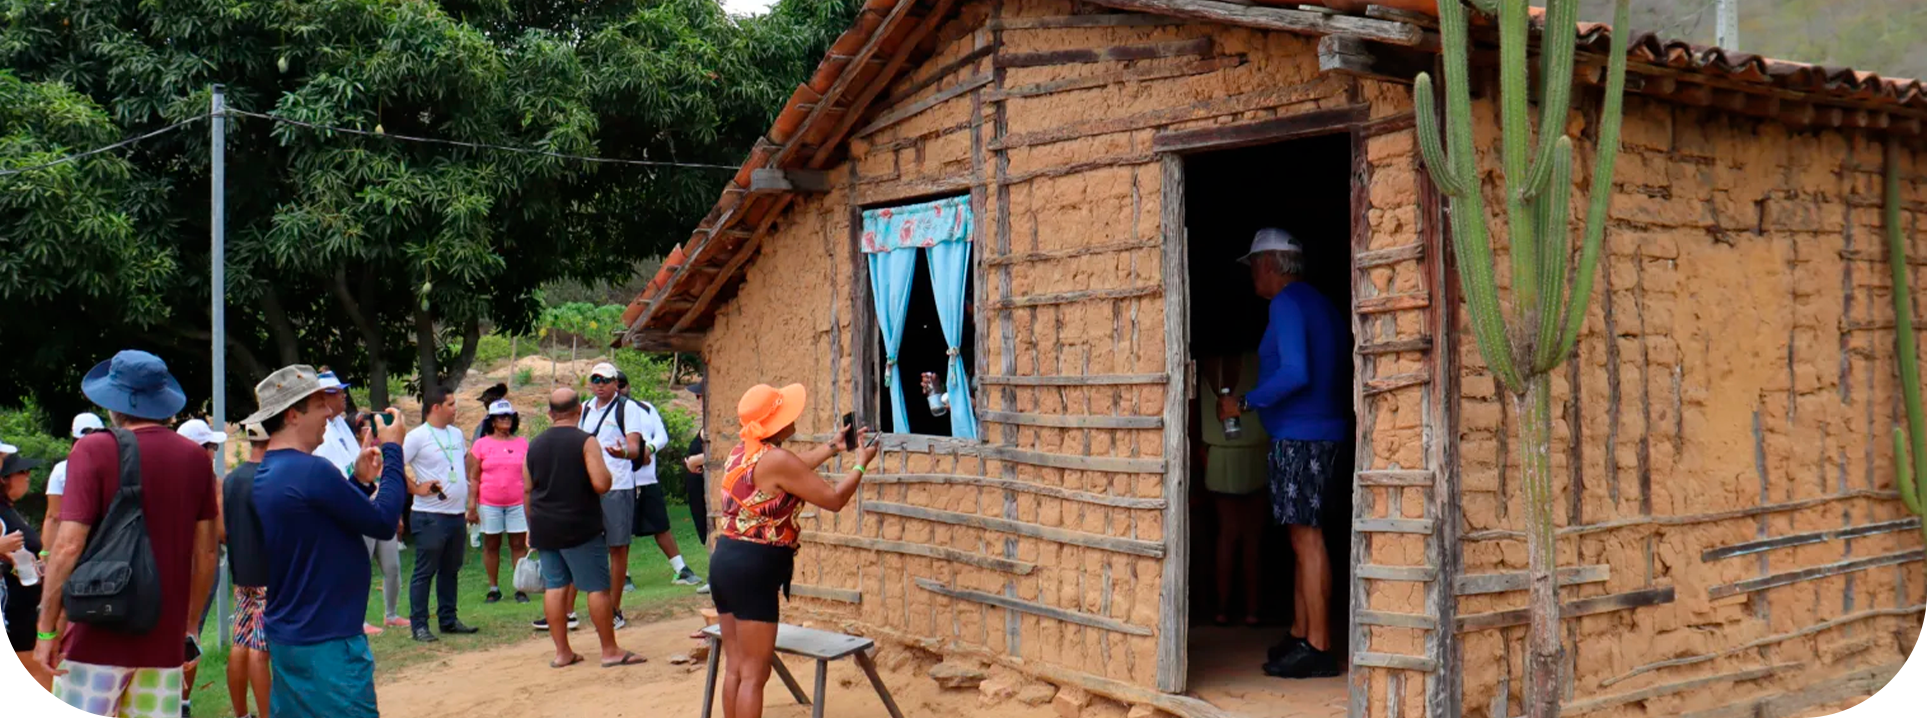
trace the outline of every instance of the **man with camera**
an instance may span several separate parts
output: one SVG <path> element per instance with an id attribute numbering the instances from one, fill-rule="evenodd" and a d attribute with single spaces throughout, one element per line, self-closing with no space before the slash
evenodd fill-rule
<path id="1" fill-rule="evenodd" d="M 351 387 L 326 366 L 318 367 L 323 400 L 331 416 L 321 444 L 315 449 L 315 455 L 327 460 L 340 471 L 344 478 L 349 477 L 362 448 L 361 436 L 372 429 L 368 424 L 374 415 L 354 413 L 347 390 Z M 385 609 L 385 626 L 405 625 L 397 610 L 402 586 L 400 582 L 400 540 L 398 535 L 382 540 L 364 536 L 365 555 L 378 564 L 383 573 L 382 591 Z M 376 625 L 364 623 L 363 630 L 368 635 L 379 635 L 384 629 Z"/>
<path id="2" fill-rule="evenodd" d="M 318 373 L 310 366 L 296 365 L 277 370 L 255 387 L 260 410 L 242 422 L 259 424 L 270 439 L 254 478 L 252 499 L 269 568 L 263 620 L 271 661 L 270 715 L 326 716 L 330 718 L 373 718 L 378 715 L 374 690 L 373 659 L 361 624 L 371 586 L 363 548 L 363 537 L 393 538 L 404 500 L 401 444 L 406 428 L 399 412 L 391 409 L 377 421 L 379 446 L 362 449 L 346 482 L 328 460 L 315 455 L 332 417 Z"/>

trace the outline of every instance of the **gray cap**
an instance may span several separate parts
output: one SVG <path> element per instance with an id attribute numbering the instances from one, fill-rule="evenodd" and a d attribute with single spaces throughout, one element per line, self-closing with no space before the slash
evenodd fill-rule
<path id="1" fill-rule="evenodd" d="M 1239 258 L 1238 262 L 1242 264 L 1250 264 L 1251 259 L 1259 253 L 1272 251 L 1285 252 L 1302 252 L 1302 248 L 1291 234 L 1283 229 L 1272 227 L 1265 227 L 1256 233 L 1248 253 Z"/>
<path id="2" fill-rule="evenodd" d="M 259 410 L 240 422 L 244 424 L 264 422 L 268 419 L 278 415 L 298 402 L 315 393 L 322 391 L 323 387 L 317 371 L 310 365 L 291 365 L 275 371 L 255 386 L 255 392 Z"/>

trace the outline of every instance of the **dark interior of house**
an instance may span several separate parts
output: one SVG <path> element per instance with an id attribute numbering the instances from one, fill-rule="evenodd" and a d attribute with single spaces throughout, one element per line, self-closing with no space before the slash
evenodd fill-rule
<path id="1" fill-rule="evenodd" d="M 1215 665 L 1241 673 L 1257 673 L 1267 646 L 1283 638 L 1292 619 L 1293 560 L 1286 529 L 1273 523 L 1264 489 L 1233 502 L 1209 490 L 1202 478 L 1206 453 L 1201 422 L 1218 422 L 1209 388 L 1225 379 L 1219 358 L 1256 351 L 1266 327 L 1268 304 L 1255 294 L 1249 268 L 1236 261 L 1248 251 L 1256 231 L 1267 226 L 1285 229 L 1305 248 L 1306 272 L 1302 279 L 1350 314 L 1351 138 L 1346 133 L 1188 156 L 1184 165 L 1191 297 L 1191 350 L 1198 367 L 1199 400 L 1192 402 L 1190 439 L 1193 449 L 1191 583 L 1191 677 L 1195 687 Z M 1322 521 L 1333 578 L 1329 612 L 1334 649 L 1343 655 L 1349 588 L 1352 445 L 1340 448 L 1341 463 L 1325 493 Z M 1228 528 L 1231 536 L 1257 534 L 1256 575 L 1249 575 L 1241 551 L 1233 550 L 1226 565 L 1220 565 L 1220 538 Z M 1247 579 L 1256 582 L 1256 601 L 1248 599 Z M 1228 574 L 1230 591 L 1220 591 Z"/>
<path id="2" fill-rule="evenodd" d="M 947 378 L 948 347 L 943 334 L 934 294 L 926 250 L 919 249 L 898 360 L 902 378 L 909 434 L 951 436 L 950 416 L 932 414 L 918 378 L 925 372 L 935 373 L 938 387 L 943 387 Z M 975 275 L 973 271 L 966 281 L 964 315 L 960 351 L 966 371 L 975 370 L 975 311 L 969 300 L 974 296 Z M 893 411 L 885 392 L 878 398 L 879 420 L 875 428 L 881 431 L 891 431 Z M 878 388 L 888 387 L 889 375 L 887 363 L 881 359 L 889 355 L 880 337 L 877 342 Z"/>

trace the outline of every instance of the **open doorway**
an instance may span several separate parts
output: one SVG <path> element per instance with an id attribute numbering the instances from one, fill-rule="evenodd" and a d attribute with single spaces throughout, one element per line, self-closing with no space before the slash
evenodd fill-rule
<path id="1" fill-rule="evenodd" d="M 1243 441 L 1228 441 L 1216 414 L 1214 388 L 1228 385 L 1245 392 L 1256 381 L 1258 352 L 1268 319 L 1268 302 L 1256 295 L 1249 270 L 1238 262 L 1261 227 L 1285 228 L 1305 250 L 1304 280 L 1347 316 L 1351 305 L 1352 143 L 1343 132 L 1272 144 L 1190 155 L 1184 159 L 1185 213 L 1188 241 L 1192 359 L 1195 363 L 1198 399 L 1191 403 L 1192 492 L 1188 685 L 1190 692 L 1227 710 L 1270 716 L 1343 716 L 1348 698 L 1345 677 L 1292 680 L 1265 675 L 1266 649 L 1285 638 L 1293 621 L 1294 558 L 1287 529 L 1274 523 L 1266 478 L 1268 445 L 1261 426 L 1247 418 Z M 1353 446 L 1349 438 L 1341 443 L 1320 514 L 1332 578 L 1327 614 L 1332 651 L 1343 665 L 1350 589 L 1349 560 Z M 1349 351 L 1339 374 L 1356 382 Z"/>

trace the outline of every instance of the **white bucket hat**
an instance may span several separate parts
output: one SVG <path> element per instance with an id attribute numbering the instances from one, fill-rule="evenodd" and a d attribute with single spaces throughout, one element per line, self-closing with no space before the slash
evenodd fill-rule
<path id="1" fill-rule="evenodd" d="M 1279 228 L 1267 227 L 1257 232 L 1247 253 L 1238 259 L 1239 263 L 1248 265 L 1253 257 L 1263 252 L 1303 252 L 1302 247 L 1288 231 Z"/>

